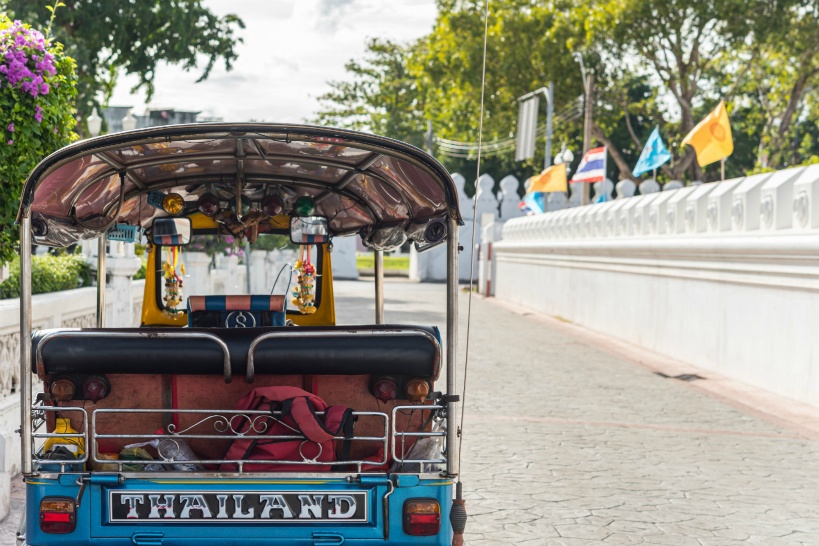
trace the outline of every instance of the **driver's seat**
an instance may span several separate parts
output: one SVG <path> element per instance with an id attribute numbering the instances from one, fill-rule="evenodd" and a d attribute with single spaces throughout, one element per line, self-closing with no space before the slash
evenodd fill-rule
<path id="1" fill-rule="evenodd" d="M 285 295 L 234 295 L 232 296 L 190 296 L 187 303 L 188 319 L 188 327 L 198 327 L 247 328 L 253 327 L 285 326 Z"/>

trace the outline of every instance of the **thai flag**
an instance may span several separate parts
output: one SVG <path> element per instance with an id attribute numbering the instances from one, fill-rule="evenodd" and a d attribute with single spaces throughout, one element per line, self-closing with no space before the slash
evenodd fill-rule
<path id="1" fill-rule="evenodd" d="M 580 182 L 593 183 L 603 181 L 606 177 L 606 155 L 607 157 L 606 147 L 598 147 L 590 150 L 585 154 L 572 178 L 571 182 Z"/>

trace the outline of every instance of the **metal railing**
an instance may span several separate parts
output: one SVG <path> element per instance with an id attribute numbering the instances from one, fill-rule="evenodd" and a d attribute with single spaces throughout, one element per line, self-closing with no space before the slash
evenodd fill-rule
<path id="1" fill-rule="evenodd" d="M 391 462 L 401 465 L 412 463 L 436 465 L 444 463 L 446 432 L 438 429 L 445 407 L 438 405 L 415 405 L 395 406 L 391 416 L 383 412 L 352 412 L 352 416 L 371 430 L 378 430 L 381 434 L 370 435 L 334 436 L 334 442 L 350 441 L 367 447 L 356 452 L 379 453 L 379 457 L 322 460 L 322 445 L 309 440 L 296 429 L 281 419 L 282 411 L 244 410 L 100 408 L 89 412 L 82 407 L 32 406 L 32 439 L 30 447 L 33 461 L 41 468 L 52 468 L 64 472 L 84 463 L 115 466 L 118 472 L 140 470 L 157 471 L 156 467 L 145 469 L 148 465 L 163 465 L 162 471 L 175 465 L 227 465 L 234 470 L 217 470 L 240 473 L 259 472 L 258 465 L 292 465 L 316 467 L 316 471 L 323 471 L 329 466 L 354 467 L 360 473 L 366 467 L 381 466 Z M 276 442 L 299 441 L 299 457 L 289 460 L 253 458 L 178 458 L 187 440 L 240 441 L 251 442 L 256 439 Z M 160 440 L 160 458 L 151 460 L 125 460 L 104 458 L 99 452 L 99 442 L 131 445 L 147 443 Z M 167 414 L 184 418 L 184 425 L 168 424 L 167 433 L 136 433 L 121 429 L 124 416 Z M 42 443 L 50 438 L 70 439 L 70 443 L 82 440 L 86 452 L 75 460 L 55 460 L 46 458 Z M 82 418 L 82 423 L 73 422 L 78 433 L 39 432 L 47 421 L 46 412 L 59 413 L 78 412 Z M 424 427 L 432 424 L 431 430 L 421 431 L 399 430 L 399 413 L 408 411 L 430 416 Z M 418 457 L 412 448 L 424 439 L 433 439 L 436 443 L 433 456 Z M 271 427 L 281 425 L 291 432 L 282 434 L 268 434 Z M 111 426 L 112 421 L 119 423 L 116 428 Z M 171 446 L 161 447 L 165 442 L 170 442 Z"/>
<path id="2" fill-rule="evenodd" d="M 430 422 L 439 417 L 437 423 L 441 423 L 440 414 L 447 407 L 439 405 L 406 405 L 404 406 L 395 406 L 392 411 L 391 426 L 391 443 L 390 448 L 394 462 L 402 464 L 410 463 L 427 464 L 441 464 L 446 463 L 445 450 L 446 430 L 441 430 L 434 426 L 429 430 L 411 431 L 407 430 L 401 431 L 397 429 L 398 413 L 408 411 L 413 412 L 418 411 L 422 412 L 431 411 Z M 419 441 L 429 439 L 436 442 L 435 450 L 440 453 L 440 457 L 421 457 L 418 449 Z M 408 448 L 407 443 L 409 437 L 413 440 Z M 400 447 L 396 444 L 400 442 Z"/>

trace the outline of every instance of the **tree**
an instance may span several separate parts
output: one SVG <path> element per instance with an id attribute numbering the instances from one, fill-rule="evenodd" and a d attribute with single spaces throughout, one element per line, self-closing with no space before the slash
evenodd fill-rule
<path id="1" fill-rule="evenodd" d="M 769 35 L 787 26 L 787 13 L 792 0 L 724 0 L 714 1 L 692 0 L 628 0 L 615 2 L 605 0 L 601 2 L 587 2 L 577 9 L 588 11 L 605 10 L 610 13 L 609 25 L 601 25 L 593 40 L 594 46 L 607 61 L 606 66 L 622 66 L 624 59 L 633 58 L 638 61 L 636 69 L 662 84 L 661 91 L 670 94 L 679 112 L 679 123 L 669 123 L 666 112 L 657 107 L 651 115 L 665 130 L 670 139 L 677 142 L 694 127 L 701 116 L 723 96 L 732 96 L 737 86 L 742 83 L 757 56 L 758 51 Z M 690 166 L 692 177 L 701 179 L 701 171 L 694 161 L 693 149 L 687 148 L 669 173 L 678 180 Z M 731 52 L 738 49 L 749 52 L 744 63 L 731 62 Z M 720 79 L 728 84 L 725 88 L 718 85 Z M 724 78 L 728 70 L 731 77 Z"/>
<path id="2" fill-rule="evenodd" d="M 0 230 L 0 264 L 6 264 L 14 254 L 18 238 L 18 229 L 14 225 L 23 184 L 27 176 L 41 159 L 76 139 L 73 106 L 76 95 L 75 62 L 65 55 L 61 43 L 46 42 L 43 34 L 29 27 L 0 16 L 0 110 L 3 114 L 2 140 L 0 144 Z"/>
<path id="3" fill-rule="evenodd" d="M 236 15 L 217 16 L 203 6 L 202 0 L 144 0 L 127 2 L 116 0 L 63 0 L 65 6 L 57 10 L 52 31 L 55 38 L 64 43 L 67 53 L 77 61 L 78 89 L 77 118 L 84 121 L 98 102 L 108 102 L 119 74 L 138 75 L 139 81 L 132 91 L 144 88 L 149 100 L 154 91 L 154 80 L 157 67 L 160 63 L 181 64 L 186 70 L 203 66 L 199 81 L 206 79 L 217 62 L 222 61 L 228 71 L 237 57 L 235 45 L 242 40 L 235 33 L 245 25 Z M 0 10 L 6 10 L 19 19 L 41 27 L 48 25 L 49 11 L 38 2 L 27 0 L 0 0 Z"/>
<path id="4" fill-rule="evenodd" d="M 356 130 L 364 130 L 392 137 L 419 146 L 423 146 L 423 133 L 425 126 L 423 119 L 425 93 L 419 89 L 419 82 L 410 72 L 409 66 L 413 50 L 412 46 L 400 45 L 387 40 L 374 39 L 369 41 L 364 59 L 360 61 L 351 60 L 345 67 L 353 81 L 330 82 L 332 90 L 318 98 L 323 108 L 314 120 L 317 124 L 330 125 Z"/>

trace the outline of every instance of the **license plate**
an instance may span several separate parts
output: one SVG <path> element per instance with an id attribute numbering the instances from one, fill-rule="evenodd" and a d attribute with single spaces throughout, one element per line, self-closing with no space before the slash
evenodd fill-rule
<path id="1" fill-rule="evenodd" d="M 302 522 L 357 523 L 368 521 L 368 491 L 202 491 L 188 492 L 109 490 L 109 523 L 116 523 L 257 523 L 293 523 Z"/>

